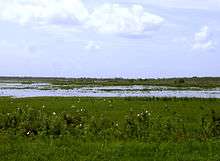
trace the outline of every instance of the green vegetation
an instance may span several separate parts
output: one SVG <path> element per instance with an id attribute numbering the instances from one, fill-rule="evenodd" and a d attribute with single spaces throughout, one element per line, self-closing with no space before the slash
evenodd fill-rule
<path id="1" fill-rule="evenodd" d="M 67 89 L 69 89 L 82 86 L 114 86 L 118 85 L 118 86 L 139 85 L 146 85 L 161 86 L 182 87 L 192 87 L 211 88 L 220 87 L 220 77 L 206 77 L 178 78 L 157 79 L 125 79 L 121 78 L 107 79 L 86 78 L 43 78 L 23 77 L 0 77 L 0 82 L 20 82 L 26 84 L 37 82 L 51 83 L 51 84 L 60 86 L 60 88 Z"/>
<path id="2" fill-rule="evenodd" d="M 162 161 L 166 160 L 173 161 L 215 161 L 220 160 L 220 99 L 168 98 L 68 98 L 54 97 L 32 98 L 22 98 L 16 99 L 5 97 L 0 97 L 0 160 L 5 161 L 40 161 L 67 161 L 76 160 L 89 161 L 93 160 L 108 161 L 144 161 L 142 160 Z"/>

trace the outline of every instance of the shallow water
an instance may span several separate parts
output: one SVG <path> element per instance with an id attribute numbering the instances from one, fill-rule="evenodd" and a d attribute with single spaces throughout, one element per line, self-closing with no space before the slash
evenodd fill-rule
<path id="1" fill-rule="evenodd" d="M 50 87 L 50 84 L 48 83 L 35 83 L 29 84 L 13 83 L 0 83 L 0 90 L 5 89 L 39 89 L 47 87 Z"/>
<path id="2" fill-rule="evenodd" d="M 26 84 L 12 83 L 0 83 L 0 96 L 24 97 L 29 97 L 52 96 L 62 96 L 66 97 L 77 96 L 100 97 L 186 97 L 209 98 L 220 98 L 220 89 L 208 89 L 204 90 L 197 88 L 188 88 L 187 90 L 182 88 L 179 89 L 172 87 L 146 86 L 119 86 L 97 87 L 86 87 L 76 88 L 68 90 L 54 89 L 54 87 L 49 84 L 45 83 Z M 46 88 L 51 90 L 42 90 Z"/>

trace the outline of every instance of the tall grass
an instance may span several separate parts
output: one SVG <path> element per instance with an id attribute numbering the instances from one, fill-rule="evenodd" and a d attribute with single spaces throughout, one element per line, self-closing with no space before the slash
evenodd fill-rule
<path id="1" fill-rule="evenodd" d="M 177 160 L 181 159 L 192 160 L 207 160 L 220 159 L 220 157 L 217 151 L 219 143 L 220 131 L 220 99 L 191 99 L 185 98 L 181 99 L 173 98 L 57 98 L 30 98 L 22 99 L 0 98 L 0 153 L 3 160 L 16 160 L 14 155 L 18 155 L 18 159 L 29 160 L 61 160 L 64 158 L 74 160 L 145 160 L 147 156 L 151 160 L 163 160 L 164 156 L 172 160 Z M 36 157 L 31 159 L 31 156 L 26 158 L 22 152 L 27 152 Z M 179 156 L 178 152 L 184 152 L 184 157 Z M 22 146 L 22 141 L 29 149 Z M 60 154 L 53 156 L 54 151 Z M 62 152 L 57 152 L 58 149 L 65 150 Z M 197 154 L 190 151 L 197 150 Z M 175 155 L 173 159 L 169 154 Z M 50 147 L 48 150 L 45 145 Z M 42 157 L 46 154 L 46 158 Z M 78 152 L 77 148 L 81 149 Z"/>

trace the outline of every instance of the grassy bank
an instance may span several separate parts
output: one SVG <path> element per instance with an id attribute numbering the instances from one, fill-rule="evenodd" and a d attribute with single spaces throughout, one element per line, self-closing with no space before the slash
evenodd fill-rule
<path id="1" fill-rule="evenodd" d="M 220 99 L 168 98 L 63 98 L 59 97 L 29 98 L 14 99 L 12 98 L 2 97 L 0 100 L 0 160 L 20 160 L 24 161 L 41 160 L 62 161 L 71 160 L 105 160 L 120 161 L 167 160 L 171 161 L 178 160 L 188 161 L 199 160 L 205 161 L 210 160 L 220 160 L 219 149 L 220 151 Z"/>

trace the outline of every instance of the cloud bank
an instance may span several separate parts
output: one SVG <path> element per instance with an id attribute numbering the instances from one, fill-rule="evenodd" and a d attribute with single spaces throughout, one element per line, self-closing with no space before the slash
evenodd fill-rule
<path id="1" fill-rule="evenodd" d="M 145 12 L 144 8 L 140 5 L 132 5 L 130 8 L 121 6 L 118 4 L 105 4 L 95 9 L 89 17 L 88 22 L 87 20 L 87 25 L 92 27 L 96 29 L 98 31 L 104 33 L 115 33 L 126 34 L 126 33 L 134 35 L 142 34 L 149 31 L 157 29 L 162 23 L 164 21 L 162 17 L 146 12 Z"/>
<path id="2" fill-rule="evenodd" d="M 65 28 L 65 31 L 71 31 L 78 27 L 78 28 L 82 30 L 88 29 L 92 29 L 96 31 L 96 32 L 105 33 L 121 34 L 136 35 L 144 34 L 156 30 L 163 24 L 164 20 L 162 17 L 153 14 L 148 12 L 140 5 L 122 6 L 118 4 L 105 4 L 95 7 L 92 11 L 88 11 L 84 4 L 81 0 L 6 0 L 0 0 L 0 20 L 18 23 L 22 25 L 32 25 L 40 27 L 51 28 L 57 28 L 55 27 Z M 67 27 L 71 30 L 66 30 Z"/>
<path id="3" fill-rule="evenodd" d="M 62 25 L 67 24 L 73 24 L 81 22 L 88 16 L 88 12 L 83 3 L 79 0 L 10 0 L 4 1 L 6 0 L 0 0 L 0 17 L 2 20 L 15 22 L 19 23 L 23 25 L 25 24 L 32 23 L 41 25 L 52 24 Z"/>

